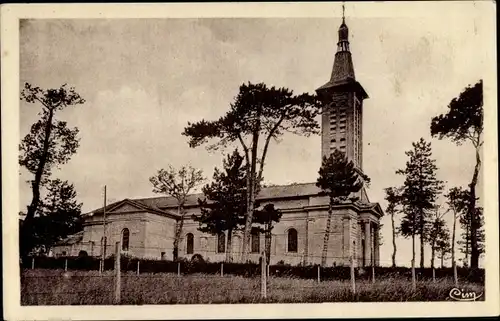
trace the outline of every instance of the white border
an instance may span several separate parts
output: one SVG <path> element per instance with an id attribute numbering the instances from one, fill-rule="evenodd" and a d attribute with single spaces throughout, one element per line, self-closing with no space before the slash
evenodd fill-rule
<path id="1" fill-rule="evenodd" d="M 72 319 L 100 320 L 105 319 L 161 319 L 170 318 L 181 319 L 210 318 L 284 318 L 351 317 L 454 316 L 476 316 L 499 315 L 499 270 L 497 156 L 497 111 L 496 82 L 495 3 L 490 1 L 477 1 L 475 6 L 482 16 L 482 29 L 488 30 L 491 46 L 488 50 L 488 63 L 491 67 L 491 74 L 484 75 L 485 139 L 483 162 L 485 191 L 485 230 L 487 239 L 486 280 L 486 302 L 375 303 L 272 304 L 200 305 L 146 306 L 88 306 L 20 307 L 18 252 L 18 205 L 19 201 L 17 150 L 19 134 L 19 33 L 18 18 L 44 19 L 49 18 L 124 18 L 207 17 L 333 17 L 340 16 L 340 3 L 246 3 L 138 4 L 115 4 L 1 5 L 2 106 L 2 166 L 3 242 L 4 318 L 9 320 Z M 445 13 L 457 23 L 466 17 L 470 17 L 468 10 L 460 10 L 462 4 L 466 7 L 467 2 L 454 3 L 453 10 L 449 10 L 448 1 L 440 2 L 366 2 L 360 5 L 348 1 L 349 15 L 357 17 L 422 17 Z"/>

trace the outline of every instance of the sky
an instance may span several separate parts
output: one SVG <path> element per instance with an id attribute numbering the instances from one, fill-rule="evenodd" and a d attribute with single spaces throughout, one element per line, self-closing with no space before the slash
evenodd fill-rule
<path id="1" fill-rule="evenodd" d="M 205 177 L 211 178 L 215 167 L 222 166 L 221 151 L 209 152 L 204 147 L 190 148 L 181 133 L 188 122 L 216 119 L 225 113 L 243 82 L 265 82 L 268 86 L 287 87 L 297 93 L 311 93 L 330 79 L 341 17 L 332 10 L 331 17 L 316 18 L 63 19 L 23 20 L 20 29 L 20 84 L 27 82 L 45 88 L 56 88 L 65 83 L 73 87 L 86 100 L 86 104 L 70 107 L 56 115 L 80 130 L 80 147 L 70 161 L 52 175 L 74 184 L 85 213 L 103 204 L 103 185 L 107 186 L 107 203 L 127 198 L 154 197 L 149 179 L 158 169 L 187 164 L 203 170 Z M 385 210 L 384 188 L 402 184 L 404 178 L 394 173 L 405 166 L 407 149 L 421 137 L 432 143 L 433 155 L 439 168 L 438 178 L 446 182 L 446 189 L 455 186 L 466 187 L 471 178 L 475 162 L 472 145 L 457 146 L 449 140 L 431 139 L 429 126 L 432 117 L 446 112 L 448 103 L 468 85 L 474 84 L 489 71 L 486 50 L 488 42 L 479 11 L 472 2 L 454 6 L 451 1 L 446 15 L 432 13 L 416 16 L 357 17 L 363 4 L 346 4 L 346 20 L 350 33 L 350 45 L 357 79 L 371 97 L 364 102 L 363 121 L 363 168 L 372 181 L 368 193 L 371 202 L 379 202 Z M 271 144 L 264 173 L 266 183 L 281 184 L 315 182 L 321 161 L 320 136 L 302 137 L 286 134 L 279 143 Z M 39 105 L 20 102 L 20 136 L 24 137 L 38 117 Z M 389 264 L 392 250 L 389 216 L 383 218 L 381 264 Z M 20 184 L 20 207 L 23 211 L 32 198 L 27 181 L 30 174 L 21 169 Z M 398 263 L 407 265 L 411 257 L 411 241 L 398 239 Z M 427 265 L 431 251 L 427 248 L 426 259 Z M 392 4 L 379 2 L 379 6 Z"/>

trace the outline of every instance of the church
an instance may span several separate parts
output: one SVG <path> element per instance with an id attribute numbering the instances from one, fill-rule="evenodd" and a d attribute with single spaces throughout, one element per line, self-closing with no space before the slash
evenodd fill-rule
<path id="1" fill-rule="evenodd" d="M 77 255 L 84 253 L 93 256 L 110 255 L 114 253 L 114 243 L 121 241 L 122 253 L 133 257 L 172 260 L 175 224 L 180 220 L 174 197 L 156 197 L 141 199 L 125 199 L 106 206 L 105 217 L 103 208 L 84 214 L 85 222 L 83 231 L 65 240 L 52 249 L 55 255 Z M 282 217 L 272 230 L 270 264 L 284 263 L 294 265 L 320 264 L 327 221 L 329 198 L 320 195 L 320 189 L 313 183 L 264 187 L 256 198 L 261 205 L 271 203 L 282 212 Z M 330 80 L 315 91 L 330 102 L 321 115 L 321 156 L 327 156 L 336 148 L 345 153 L 358 169 L 362 172 L 363 150 L 363 101 L 369 97 L 361 84 L 356 81 L 353 62 L 349 46 L 349 31 L 344 16 L 338 32 L 338 41 Z M 328 245 L 327 266 L 348 264 L 352 256 L 356 266 L 379 265 L 379 227 L 383 211 L 378 203 L 371 203 L 364 188 L 358 194 L 358 201 L 350 201 L 334 206 Z M 226 258 L 227 234 L 211 235 L 198 231 L 198 223 L 190 219 L 193 213 L 199 214 L 198 199 L 203 198 L 203 194 L 193 194 L 188 197 L 185 207 L 187 213 L 184 223 L 179 249 L 179 258 L 191 259 L 196 254 L 212 262 L 223 262 Z M 251 261 L 258 261 L 265 245 L 264 235 L 252 231 L 249 247 Z M 237 233 L 232 238 L 232 256 L 236 262 L 241 252 L 242 235 Z M 103 242 L 107 244 L 104 250 Z"/>

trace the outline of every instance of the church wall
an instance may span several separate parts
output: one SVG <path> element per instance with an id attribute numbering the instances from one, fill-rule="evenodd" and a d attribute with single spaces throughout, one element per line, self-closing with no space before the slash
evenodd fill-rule
<path id="1" fill-rule="evenodd" d="M 151 213 L 144 213 L 145 225 L 145 236 L 146 234 L 144 245 L 143 257 L 158 259 L 173 260 L 173 246 L 175 234 L 175 220 L 171 218 Z"/>
<path id="2" fill-rule="evenodd" d="M 293 200 L 288 204 L 282 201 L 272 203 L 284 211 L 280 222 L 275 225 L 272 232 L 271 251 L 271 264 L 276 264 L 281 261 L 285 263 L 294 265 L 303 264 L 321 264 L 324 236 L 328 214 L 325 205 L 329 198 L 314 196 Z M 173 247 L 175 231 L 175 219 L 151 213 L 140 212 L 132 213 L 127 213 L 108 214 L 107 220 L 108 240 L 108 255 L 114 253 L 114 245 L 121 237 L 123 228 L 128 228 L 130 232 L 130 248 L 127 254 L 142 258 L 173 259 Z M 363 255 L 362 244 L 363 234 L 361 228 L 359 216 L 353 209 L 334 209 L 332 217 L 331 231 L 329 242 L 327 266 L 349 264 L 350 255 L 356 256 L 358 265 Z M 179 257 L 190 259 L 195 254 L 200 254 L 211 262 L 223 262 L 226 258 L 226 253 L 217 253 L 217 236 L 198 231 L 199 224 L 190 218 L 193 213 L 199 213 L 199 208 L 188 208 L 179 245 Z M 103 232 L 102 222 L 94 217 L 90 217 L 88 221 L 94 221 L 84 227 L 83 241 L 79 246 L 87 251 L 91 255 L 97 256 L 101 255 L 100 243 Z M 242 232 L 235 232 L 233 236 L 233 261 L 239 261 L 241 253 Z M 288 233 L 293 227 L 297 232 L 297 252 L 288 251 Z M 250 261 L 259 262 L 260 253 L 265 249 L 265 236 L 261 233 L 259 253 L 249 253 Z M 192 254 L 186 254 L 186 236 L 189 232 L 194 235 L 194 250 Z M 91 253 L 90 242 L 95 242 Z M 369 214 L 365 213 L 363 217 Z"/>
<path id="3" fill-rule="evenodd" d="M 200 254 L 204 259 L 208 259 L 212 262 L 224 261 L 227 253 L 217 253 L 217 237 L 208 233 L 203 233 L 198 230 L 199 224 L 191 219 L 188 219 L 184 222 L 182 236 L 179 249 L 179 256 L 189 259 L 195 254 Z M 194 243 L 193 254 L 187 254 L 187 241 L 186 241 L 188 233 L 192 233 L 194 237 Z M 190 211 L 195 213 L 196 208 Z M 196 213 L 199 215 L 199 212 Z M 227 241 L 227 235 L 226 238 Z"/>
<path id="4" fill-rule="evenodd" d="M 285 211 L 280 222 L 275 225 L 272 232 L 271 251 L 271 264 L 276 264 L 281 261 L 293 265 L 304 264 L 320 264 L 321 260 L 326 222 L 328 214 L 327 209 L 311 210 L 309 214 L 303 208 L 297 208 L 297 211 Z M 357 214 L 351 209 L 338 209 L 333 212 L 327 259 L 327 266 L 349 264 L 350 255 L 361 255 L 358 227 L 357 222 Z M 187 218 L 184 224 L 182 237 L 179 250 L 179 256 L 189 259 L 195 254 L 200 254 L 211 262 L 221 262 L 225 260 L 227 253 L 217 253 L 217 237 L 209 234 L 198 231 L 199 224 Z M 233 260 L 237 261 L 241 251 L 242 232 L 233 233 Z M 288 232 L 293 227 L 297 232 L 297 252 L 288 252 Z M 193 254 L 186 254 L 186 236 L 189 232 L 194 235 L 194 249 Z M 248 258 L 256 263 L 259 259 L 259 253 L 250 253 Z M 260 238 L 260 251 L 264 250 L 265 240 L 263 233 Z M 319 197 L 315 200 L 320 204 L 319 200 L 325 200 Z M 344 218 L 351 217 L 350 221 Z M 305 236 L 309 233 L 309 239 Z"/>
<path id="5" fill-rule="evenodd" d="M 142 257 L 144 254 L 143 246 L 144 247 L 146 235 L 144 217 L 145 213 L 137 212 L 139 213 L 108 213 L 106 220 L 106 231 L 107 237 L 106 256 L 112 255 L 115 251 L 115 247 L 116 242 L 121 241 L 123 228 L 128 228 L 130 233 L 129 240 L 129 251 L 123 252 L 132 256 L 138 256 Z M 86 224 L 84 228 L 83 238 L 81 242 L 74 245 L 70 255 L 77 255 L 80 250 L 86 251 L 88 255 L 95 256 L 102 256 L 102 250 L 101 241 L 104 234 L 104 228 L 102 222 L 102 217 L 91 217 L 86 219 Z M 63 247 L 56 247 L 54 252 L 58 253 L 64 250 Z"/>
<path id="6" fill-rule="evenodd" d="M 308 264 L 320 264 L 321 260 L 324 242 L 325 231 L 327 223 L 328 213 L 326 209 L 325 210 L 317 211 L 310 213 L 310 218 L 312 219 L 309 223 L 309 253 Z M 338 211 L 334 211 L 332 215 L 331 226 L 328 245 L 327 261 L 326 266 L 332 266 L 334 262 L 337 264 L 341 258 L 342 250 L 342 236 L 343 232 L 342 223 L 342 214 Z"/>
<path id="7" fill-rule="evenodd" d="M 304 210 L 297 212 L 284 212 L 279 223 L 276 224 L 272 231 L 271 254 L 271 264 L 275 264 L 281 261 L 289 264 L 296 265 L 302 263 L 307 252 L 306 248 L 307 242 L 306 236 L 307 214 Z M 297 252 L 290 252 L 288 248 L 288 231 L 293 228 L 297 231 Z"/>

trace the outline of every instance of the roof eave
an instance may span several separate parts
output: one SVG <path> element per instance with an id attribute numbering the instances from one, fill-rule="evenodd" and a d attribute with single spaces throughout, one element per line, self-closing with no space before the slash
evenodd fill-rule
<path id="1" fill-rule="evenodd" d="M 362 99 L 366 99 L 370 97 L 368 95 L 360 83 L 357 81 L 347 79 L 345 80 L 335 82 L 331 82 L 331 81 L 316 89 L 316 93 L 324 95 L 330 93 L 342 91 L 354 91 L 360 94 Z"/>

